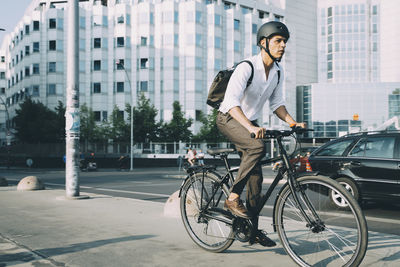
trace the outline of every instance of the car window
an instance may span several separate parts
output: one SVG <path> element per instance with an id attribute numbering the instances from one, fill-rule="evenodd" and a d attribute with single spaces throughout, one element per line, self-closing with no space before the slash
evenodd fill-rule
<path id="1" fill-rule="evenodd" d="M 350 150 L 349 156 L 354 157 L 360 157 L 383 158 L 393 158 L 394 149 L 395 141 L 395 137 L 368 137 L 370 138 L 364 139 L 357 143 L 351 151 Z"/>
<path id="2" fill-rule="evenodd" d="M 365 139 L 361 139 L 353 148 L 348 155 L 348 156 L 353 157 L 364 157 L 365 149 L 366 140 Z"/>
<path id="3" fill-rule="evenodd" d="M 337 142 L 336 142 L 327 146 L 321 150 L 316 153 L 317 156 L 341 156 L 345 150 L 353 141 L 353 139 L 349 139 Z"/>
<path id="4" fill-rule="evenodd" d="M 367 157 L 382 158 L 393 158 L 394 147 L 395 141 L 395 137 L 370 137 L 372 138 L 368 138 L 366 143 L 365 150 L 365 156 Z"/>

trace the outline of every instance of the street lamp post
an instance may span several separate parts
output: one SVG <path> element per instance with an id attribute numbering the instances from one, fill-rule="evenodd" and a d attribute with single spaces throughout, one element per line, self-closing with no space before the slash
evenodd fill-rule
<path id="1" fill-rule="evenodd" d="M 130 171 L 133 171 L 133 93 L 131 83 L 128 72 L 127 71 L 124 66 L 124 63 L 119 60 L 117 62 L 116 60 L 116 65 L 121 67 L 124 71 L 128 80 L 131 92 L 131 98 L 130 123 L 131 124 L 130 127 Z"/>

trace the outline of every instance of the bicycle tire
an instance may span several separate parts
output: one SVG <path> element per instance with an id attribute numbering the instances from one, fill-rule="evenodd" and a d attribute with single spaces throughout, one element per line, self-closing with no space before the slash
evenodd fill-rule
<path id="1" fill-rule="evenodd" d="M 368 237 L 368 230 L 366 220 L 360 207 L 351 194 L 335 181 L 327 177 L 319 176 L 305 176 L 297 179 L 301 189 L 305 192 L 306 198 L 301 197 L 300 191 L 295 193 L 299 196 L 300 204 L 310 218 L 313 218 L 311 211 L 305 205 L 305 199 L 308 199 L 323 222 L 322 227 L 311 229 L 301 213 L 295 202 L 292 192 L 288 184 L 283 187 L 278 196 L 275 208 L 275 219 L 276 227 L 279 237 L 284 248 L 291 258 L 298 264 L 302 266 L 358 266 L 364 258 L 367 249 Z M 332 190 L 341 195 L 348 202 L 348 209 L 344 210 L 337 207 L 330 200 L 329 195 Z"/>
<path id="2" fill-rule="evenodd" d="M 217 208 L 222 209 L 225 200 L 229 195 L 229 190 L 227 184 L 220 184 L 221 181 L 218 175 L 207 171 L 204 175 L 204 187 L 202 186 L 203 172 L 199 172 L 191 175 L 191 177 L 183 184 L 180 200 L 181 217 L 185 228 L 191 239 L 199 246 L 207 251 L 216 252 L 222 252 L 231 246 L 234 241 L 234 234 L 232 228 L 232 226 L 224 222 L 201 215 L 200 210 L 201 203 L 205 204 L 211 197 L 214 190 L 221 191 L 216 193 L 210 204 L 209 208 Z M 223 217 L 223 213 L 217 216 Z M 202 195 L 204 199 L 200 200 L 200 199 Z M 203 187 L 203 195 L 201 193 L 202 189 Z M 224 217 L 225 221 L 229 219 Z"/>

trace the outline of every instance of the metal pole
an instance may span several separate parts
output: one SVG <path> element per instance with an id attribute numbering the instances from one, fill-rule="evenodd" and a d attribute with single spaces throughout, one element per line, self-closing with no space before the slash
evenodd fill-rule
<path id="1" fill-rule="evenodd" d="M 125 73 L 130 87 L 131 93 L 131 98 L 130 123 L 131 124 L 130 127 L 130 171 L 133 171 L 133 99 L 133 93 L 131 83 L 128 72 L 127 71 L 125 68 L 123 63 L 118 60 L 117 63 L 116 61 L 117 66 L 121 66 Z"/>
<path id="2" fill-rule="evenodd" d="M 67 52 L 67 77 L 66 100 L 66 128 L 65 126 L 66 134 L 66 197 L 74 199 L 77 198 L 88 198 L 86 197 L 80 197 L 79 184 L 79 148 L 80 126 L 79 101 L 79 74 L 78 70 L 79 58 L 78 34 L 79 12 L 79 0 L 68 0 L 68 19 Z"/>

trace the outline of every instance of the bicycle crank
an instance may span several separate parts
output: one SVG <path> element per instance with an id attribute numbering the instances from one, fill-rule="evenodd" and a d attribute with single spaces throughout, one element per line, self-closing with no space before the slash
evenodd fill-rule
<path id="1" fill-rule="evenodd" d="M 233 224 L 232 226 L 235 237 L 235 238 L 241 242 L 247 242 L 250 240 L 253 230 L 253 225 L 250 220 L 245 219 L 238 217 L 237 217 L 233 219 Z"/>

